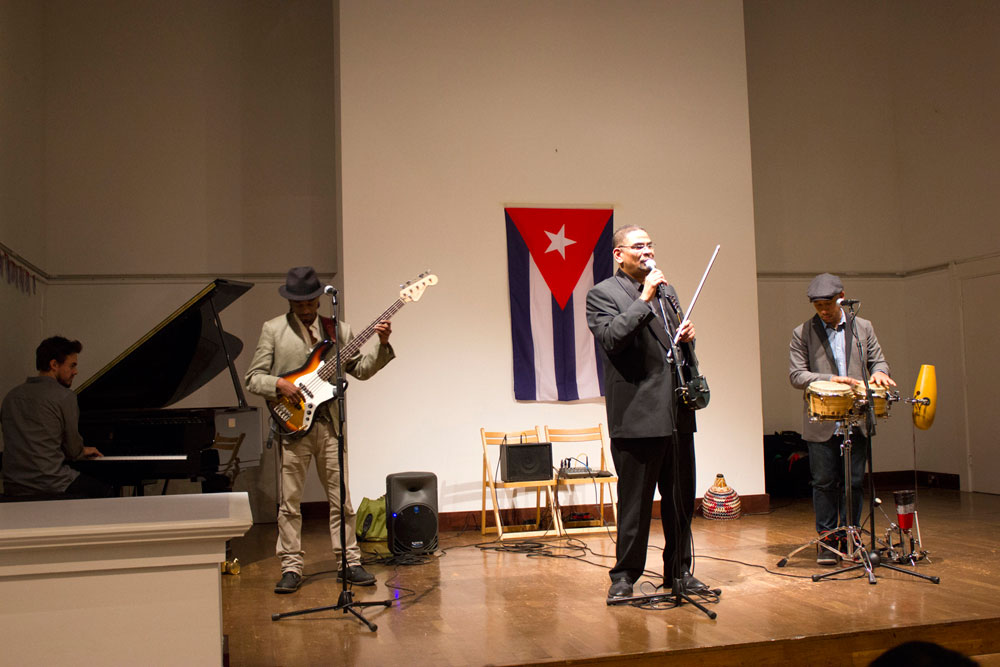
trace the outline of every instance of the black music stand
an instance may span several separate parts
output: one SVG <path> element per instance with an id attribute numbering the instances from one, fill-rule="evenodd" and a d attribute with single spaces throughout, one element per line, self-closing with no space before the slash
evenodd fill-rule
<path id="1" fill-rule="evenodd" d="M 865 549 L 861 534 L 861 528 L 851 524 L 846 528 L 849 541 L 849 555 L 860 561 L 852 565 L 822 574 L 815 574 L 811 577 L 814 582 L 840 574 L 864 568 L 869 582 L 872 586 L 878 582 L 874 570 L 881 567 L 939 584 L 939 577 L 926 575 L 908 570 L 883 562 L 880 554 L 876 547 L 873 468 L 872 441 L 876 433 L 876 418 L 874 404 L 874 397 L 870 384 L 866 357 L 857 333 L 856 320 L 853 304 L 847 303 L 850 313 L 848 319 L 857 347 L 865 391 L 864 417 L 869 444 L 867 462 L 869 478 L 871 542 L 872 547 L 870 551 Z M 845 425 L 845 442 L 844 446 L 846 511 L 849 521 L 853 521 L 850 464 L 851 451 L 850 422 Z"/>
<path id="2" fill-rule="evenodd" d="M 686 550 L 682 533 L 690 539 L 690 526 L 687 531 L 680 531 L 682 522 L 681 511 L 680 484 L 678 459 L 679 447 L 679 434 L 677 428 L 677 415 L 684 388 L 679 366 L 681 358 L 662 305 L 659 289 L 657 301 L 664 326 L 671 341 L 670 352 L 675 367 L 678 384 L 672 411 L 673 430 L 672 434 L 674 517 L 674 561 L 673 570 L 669 575 L 671 579 L 671 593 L 656 593 L 650 595 L 608 599 L 607 605 L 636 605 L 672 602 L 674 607 L 681 607 L 685 602 L 696 607 L 712 620 L 717 619 L 717 613 L 709 609 L 689 595 L 683 584 L 682 565 Z M 721 596 L 722 590 L 705 588 L 697 590 Z M 666 587 L 668 574 L 664 571 L 664 587 Z M 684 322 L 681 313 L 676 313 L 679 321 Z"/>
<path id="3" fill-rule="evenodd" d="M 342 610 L 355 616 L 373 632 L 377 631 L 377 625 L 368 620 L 357 608 L 373 606 L 389 607 L 392 603 L 391 599 L 379 601 L 354 601 L 353 591 L 348 588 L 348 569 L 346 553 L 346 530 L 344 516 L 344 501 L 346 493 L 344 466 L 346 407 L 345 395 L 347 384 L 342 367 L 340 338 L 338 328 L 339 320 L 337 292 L 334 288 L 328 288 L 332 304 L 337 392 L 338 412 L 338 448 L 340 503 L 341 575 L 342 589 L 336 604 L 282 613 L 271 614 L 272 622 L 283 618 L 331 610 Z"/>

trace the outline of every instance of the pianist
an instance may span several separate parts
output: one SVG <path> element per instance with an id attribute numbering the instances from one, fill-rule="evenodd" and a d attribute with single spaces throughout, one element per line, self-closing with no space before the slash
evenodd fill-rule
<path id="1" fill-rule="evenodd" d="M 69 389 L 77 373 L 78 355 L 83 348 L 79 342 L 57 336 L 43 340 L 36 350 L 36 366 L 38 373 L 10 391 L 0 407 L 0 422 L 4 439 L 3 471 L 4 493 L 8 498 L 26 500 L 107 497 L 111 492 L 110 485 L 71 468 L 69 462 L 83 458 L 100 457 L 101 453 L 95 448 L 84 445 L 78 429 L 79 412 L 76 394 Z"/>
<path id="2" fill-rule="evenodd" d="M 319 407 L 312 429 L 303 437 L 295 439 L 281 438 L 281 502 L 278 514 L 278 535 L 276 551 L 281 563 L 282 574 L 274 593 L 294 593 L 300 586 L 304 564 L 304 552 L 301 545 L 302 519 L 300 504 L 306 476 L 313 458 L 331 508 L 329 526 L 335 561 L 341 563 L 338 443 L 335 430 L 338 421 L 336 400 L 332 400 Z M 319 302 L 324 289 L 312 267 L 296 267 L 288 271 L 285 285 L 278 289 L 279 294 L 288 300 L 290 311 L 264 323 L 256 350 L 246 375 L 247 387 L 251 392 L 273 400 L 280 394 L 301 399 L 300 391 L 294 384 L 281 377 L 304 366 L 314 345 L 319 341 L 333 338 L 333 320 L 318 316 Z M 369 344 L 364 351 L 344 360 L 344 371 L 361 380 L 368 379 L 395 357 L 389 342 L 391 327 L 387 320 L 375 325 L 379 341 L 377 345 Z M 347 566 L 346 580 L 352 585 L 375 585 L 375 577 L 362 567 L 356 539 L 355 513 L 350 500 L 349 487 L 345 476 L 344 518 L 345 523 Z M 337 332 L 343 347 L 354 338 L 349 325 L 341 321 Z M 345 451 L 345 475 L 348 465 Z M 338 572 L 338 581 L 346 574 Z"/>

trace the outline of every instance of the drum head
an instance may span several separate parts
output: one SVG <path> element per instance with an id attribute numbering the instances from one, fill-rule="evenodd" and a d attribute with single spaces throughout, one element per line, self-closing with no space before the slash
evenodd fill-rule
<path id="1" fill-rule="evenodd" d="M 851 390 L 851 385 L 829 381 L 814 381 L 808 385 L 808 391 L 815 394 L 822 395 L 840 396 L 850 394 Z"/>

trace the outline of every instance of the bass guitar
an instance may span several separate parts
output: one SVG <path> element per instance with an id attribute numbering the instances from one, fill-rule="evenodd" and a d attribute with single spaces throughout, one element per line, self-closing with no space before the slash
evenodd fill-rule
<path id="1" fill-rule="evenodd" d="M 335 359 L 323 359 L 335 343 L 331 340 L 322 340 L 314 347 L 302 368 L 280 376 L 297 387 L 306 400 L 300 401 L 281 395 L 278 399 L 267 401 L 267 406 L 279 429 L 285 436 L 296 438 L 304 436 L 312 427 L 317 409 L 337 396 Z M 350 359 L 374 334 L 376 325 L 382 321 L 388 320 L 407 303 L 418 301 L 428 286 L 435 285 L 439 281 L 435 275 L 426 273 L 403 285 L 398 299 L 370 324 L 358 333 L 353 340 L 342 348 L 342 359 Z"/>

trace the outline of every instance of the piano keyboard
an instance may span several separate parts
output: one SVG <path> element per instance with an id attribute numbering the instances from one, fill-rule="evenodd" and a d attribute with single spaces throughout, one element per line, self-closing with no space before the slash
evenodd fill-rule
<path id="1" fill-rule="evenodd" d="M 88 459 L 88 461 L 103 462 L 143 462 L 176 461 L 187 461 L 187 455 L 130 455 L 128 456 L 105 456 Z"/>

